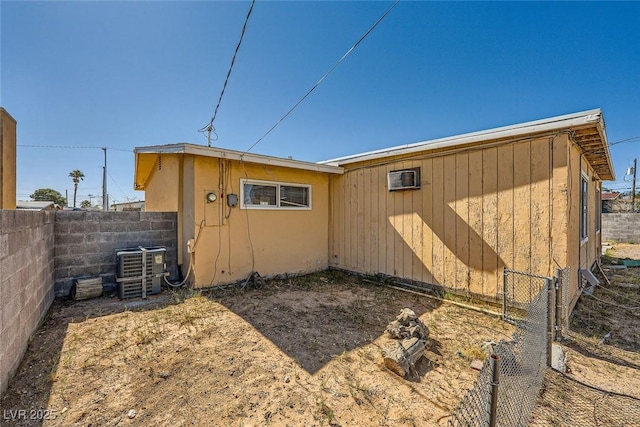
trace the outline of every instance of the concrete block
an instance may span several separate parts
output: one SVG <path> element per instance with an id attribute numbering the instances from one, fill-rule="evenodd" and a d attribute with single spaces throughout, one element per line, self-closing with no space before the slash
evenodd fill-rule
<path id="1" fill-rule="evenodd" d="M 69 267 L 69 277 L 74 278 L 86 276 L 91 276 L 100 274 L 100 269 L 99 265 L 87 265 L 89 266 L 75 267 Z"/>
<path id="2" fill-rule="evenodd" d="M 80 256 L 85 255 L 98 253 L 100 249 L 99 244 L 81 244 L 77 245 L 69 245 L 69 255 L 76 255 Z"/>
<path id="3" fill-rule="evenodd" d="M 84 218 L 85 221 L 94 222 L 100 222 L 111 221 L 112 219 L 110 215 L 105 215 L 105 213 L 100 211 L 87 211 Z"/>
<path id="4" fill-rule="evenodd" d="M 95 232 L 93 233 L 89 233 L 85 234 L 85 243 L 96 243 L 101 244 L 107 242 L 111 242 L 115 241 L 113 233 L 109 232 Z"/>
<path id="5" fill-rule="evenodd" d="M 17 304 L 15 304 L 15 298 L 13 298 L 2 306 L 2 319 L 3 327 L 10 331 L 16 326 L 17 322 L 16 317 L 18 316 L 19 312 Z"/>
<path id="6" fill-rule="evenodd" d="M 115 251 L 100 251 L 98 263 L 101 264 L 114 264 L 114 266 L 116 262 L 116 258 Z"/>
<path id="7" fill-rule="evenodd" d="M 127 231 L 129 232 L 149 231 L 151 228 L 150 222 L 144 221 L 140 221 L 136 222 L 132 221 L 131 222 L 127 222 Z"/>
<path id="8" fill-rule="evenodd" d="M 177 212 L 161 212 L 162 216 L 163 219 L 168 220 L 177 221 Z"/>
<path id="9" fill-rule="evenodd" d="M 67 267 L 63 268 L 57 268 L 55 269 L 54 278 L 56 282 L 64 279 L 69 278 L 70 274 L 69 273 L 69 269 L 70 268 Z"/>
<path id="10" fill-rule="evenodd" d="M 15 229 L 15 210 L 1 210 L 0 212 L 2 219 L 0 222 L 0 232 L 4 233 L 8 230 L 12 230 Z"/>
<path id="11" fill-rule="evenodd" d="M 83 233 L 75 233 L 73 234 L 63 234 L 59 236 L 56 240 L 56 245 L 60 245 L 79 244 L 84 242 L 85 240 L 85 234 Z"/>
<path id="12" fill-rule="evenodd" d="M 0 262 L 10 254 L 9 247 L 9 238 L 8 234 L 0 234 Z"/>
<path id="13" fill-rule="evenodd" d="M 177 229 L 172 230 L 174 231 L 162 231 L 161 235 L 161 239 L 164 241 L 172 241 L 174 245 L 177 243 Z"/>
<path id="14" fill-rule="evenodd" d="M 83 221 L 69 222 L 69 234 L 78 233 L 83 234 L 100 231 L 99 230 L 100 223 Z"/>
<path id="15" fill-rule="evenodd" d="M 154 221 L 150 223 L 152 231 L 153 230 L 159 230 L 163 231 L 165 230 L 172 231 L 174 228 L 174 222 L 170 221 Z"/>
<path id="16" fill-rule="evenodd" d="M 103 256 L 102 252 L 98 251 L 97 253 L 91 254 L 87 254 L 83 256 L 82 257 L 85 264 L 86 265 L 99 265 L 101 261 Z"/>
<path id="17" fill-rule="evenodd" d="M 62 234 L 68 233 L 69 231 L 69 223 L 67 222 L 61 222 L 57 220 L 54 224 L 54 232 L 56 235 L 56 237 Z"/>
<path id="18" fill-rule="evenodd" d="M 562 373 L 566 373 L 566 356 L 564 350 L 561 345 L 556 343 L 552 344 L 551 364 L 551 368 Z"/>
<path id="19" fill-rule="evenodd" d="M 99 230 L 101 233 L 108 232 L 127 232 L 127 223 L 122 221 L 114 221 L 112 222 L 104 222 L 100 223 Z"/>
<path id="20" fill-rule="evenodd" d="M 118 242 L 122 240 L 126 240 L 123 237 L 128 233 L 124 232 L 100 232 L 98 235 L 98 243 L 102 244 L 107 243 L 113 243 Z"/>
<path id="21" fill-rule="evenodd" d="M 139 222 L 141 218 L 141 212 L 137 211 L 128 211 L 126 212 L 113 212 L 113 213 L 117 219 L 117 220 L 121 221 L 132 222 Z"/>
<path id="22" fill-rule="evenodd" d="M 86 264 L 86 261 L 84 257 L 73 255 L 67 255 L 63 256 L 56 256 L 56 265 L 60 267 L 81 266 Z"/>
<path id="23" fill-rule="evenodd" d="M 56 217 L 55 222 L 76 222 L 84 220 L 87 212 L 85 211 L 77 211 L 65 210 L 56 212 Z"/>
<path id="24" fill-rule="evenodd" d="M 117 265 L 114 261 L 113 263 L 101 263 L 99 266 L 99 271 L 101 275 L 106 274 L 110 274 L 115 275 L 117 270 Z"/>
<path id="25" fill-rule="evenodd" d="M 56 257 L 65 256 L 69 254 L 69 246 L 67 245 L 55 245 L 53 249 L 54 249 L 54 257 Z"/>

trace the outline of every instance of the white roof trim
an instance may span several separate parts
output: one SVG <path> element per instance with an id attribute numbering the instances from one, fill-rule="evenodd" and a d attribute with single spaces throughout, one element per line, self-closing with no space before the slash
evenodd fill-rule
<path id="1" fill-rule="evenodd" d="M 333 159 L 319 162 L 321 164 L 338 166 L 353 163 L 418 152 L 467 144 L 489 140 L 509 138 L 557 130 L 589 124 L 596 122 L 603 122 L 601 109 L 595 109 L 586 111 L 513 125 L 459 135 L 387 148 Z"/>
<path id="2" fill-rule="evenodd" d="M 276 157 L 243 152 L 215 147 L 207 147 L 198 145 L 183 143 L 174 144 L 140 147 L 134 148 L 134 153 L 139 154 L 151 153 L 184 154 L 188 154 L 233 160 L 291 168 L 320 172 L 338 174 L 344 174 L 343 168 L 333 165 L 328 165 Z"/>

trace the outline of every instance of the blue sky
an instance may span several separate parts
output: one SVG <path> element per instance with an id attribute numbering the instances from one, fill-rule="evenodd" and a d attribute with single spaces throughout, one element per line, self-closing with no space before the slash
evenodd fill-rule
<path id="1" fill-rule="evenodd" d="M 256 147 L 253 152 L 313 161 L 596 108 L 603 108 L 610 143 L 640 135 L 640 2 L 448 3 L 402 1 L 354 52 L 273 132 Z M 108 146 L 108 187 L 112 200 L 141 199 L 144 193 L 133 191 L 134 147 L 178 142 L 207 143 L 198 131 L 212 116 L 250 2 L 111 2 L 1 1 L 0 103 L 18 120 L 18 145 Z M 257 2 L 214 125 L 219 138 L 213 145 L 242 151 L 252 145 L 321 77 L 392 3 L 388 2 Z M 72 194 L 71 170 L 80 169 L 87 175 L 77 191 L 79 200 L 101 192 L 103 154 L 100 149 L 18 147 L 18 197 L 25 200 L 36 188 L 49 187 Z M 605 184 L 614 188 L 631 187 L 623 178 L 631 160 L 640 156 L 640 140 L 611 147 L 618 182 Z"/>

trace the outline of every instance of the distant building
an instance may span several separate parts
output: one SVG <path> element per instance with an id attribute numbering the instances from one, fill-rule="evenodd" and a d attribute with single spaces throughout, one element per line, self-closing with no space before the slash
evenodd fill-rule
<path id="1" fill-rule="evenodd" d="M 56 204 L 52 201 L 20 201 L 16 203 L 16 209 L 21 210 L 30 210 L 34 211 L 47 210 L 59 210 L 63 208 Z"/>
<path id="2" fill-rule="evenodd" d="M 132 202 L 128 202 L 112 204 L 110 207 L 110 210 L 115 211 L 145 211 L 145 201 L 136 201 Z"/>
<path id="3" fill-rule="evenodd" d="M 614 207 L 615 202 L 620 199 L 620 192 L 604 192 L 601 194 L 602 206 L 602 213 L 610 213 L 616 211 Z"/>
<path id="4" fill-rule="evenodd" d="M 0 107 L 0 209 L 16 209 L 16 128 L 17 122 L 4 108 Z"/>

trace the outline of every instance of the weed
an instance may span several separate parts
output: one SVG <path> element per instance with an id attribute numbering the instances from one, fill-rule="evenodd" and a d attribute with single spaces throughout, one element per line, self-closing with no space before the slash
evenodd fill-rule
<path id="1" fill-rule="evenodd" d="M 463 350 L 463 353 L 468 359 L 473 360 L 473 359 L 484 360 L 487 356 L 483 350 L 480 347 L 476 346 L 471 346 L 473 347 L 468 347 Z"/>
<path id="2" fill-rule="evenodd" d="M 322 415 L 326 418 L 330 425 L 333 425 L 335 422 L 335 415 L 333 410 L 324 402 L 322 402 L 320 406 L 320 411 Z"/>

